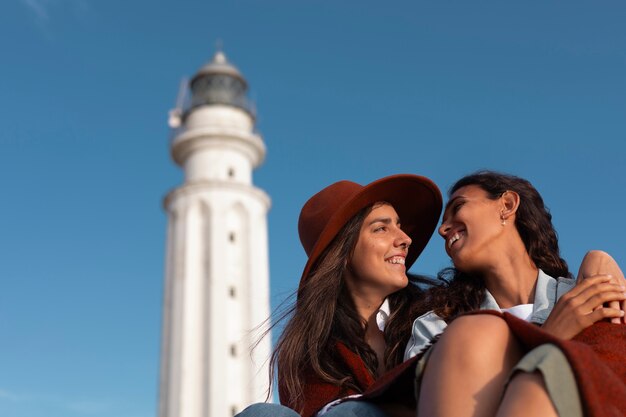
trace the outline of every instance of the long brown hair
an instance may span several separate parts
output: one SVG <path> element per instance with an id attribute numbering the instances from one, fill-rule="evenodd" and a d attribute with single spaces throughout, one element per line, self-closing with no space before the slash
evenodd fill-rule
<path id="1" fill-rule="evenodd" d="M 322 254 L 306 279 L 302 280 L 295 303 L 281 318 L 290 317 L 272 354 L 270 365 L 270 378 L 277 374 L 282 395 L 291 399 L 290 407 L 298 411 L 304 404 L 304 387 L 306 378 L 313 376 L 323 381 L 340 387 L 342 391 L 361 391 L 354 377 L 336 354 L 336 345 L 339 341 L 362 359 L 369 372 L 375 377 L 378 366 L 377 356 L 365 340 L 366 322 L 359 316 L 344 280 L 344 274 L 359 236 L 362 223 L 374 206 L 369 206 L 352 217 Z M 384 355 L 385 367 L 389 369 L 402 361 L 405 347 L 409 337 L 412 320 L 423 293 L 415 283 L 432 280 L 411 274 L 409 285 L 388 297 L 392 312 L 386 324 L 385 331 L 386 350 Z"/>
<path id="2" fill-rule="evenodd" d="M 515 220 L 515 225 L 529 255 L 536 267 L 541 269 L 547 274 L 554 277 L 572 277 L 566 261 L 560 257 L 560 253 L 557 234 L 551 221 L 552 217 L 541 196 L 529 181 L 516 176 L 490 171 L 479 171 L 459 179 L 450 189 L 448 195 L 450 196 L 460 188 L 470 185 L 476 185 L 485 191 L 490 199 L 498 199 L 505 191 L 513 191 L 520 195 L 520 201 Z M 445 284 L 431 288 L 427 297 L 427 303 L 440 316 L 449 322 L 460 314 L 478 309 L 484 299 L 485 293 L 485 285 L 482 277 L 462 272 L 454 268 L 447 268 L 439 272 L 437 279 Z"/>

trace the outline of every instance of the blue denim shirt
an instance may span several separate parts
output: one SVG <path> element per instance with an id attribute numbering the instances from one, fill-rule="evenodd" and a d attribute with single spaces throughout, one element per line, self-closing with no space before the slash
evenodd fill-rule
<path id="1" fill-rule="evenodd" d="M 529 321 L 538 324 L 543 324 L 552 310 L 556 302 L 564 294 L 573 288 L 576 283 L 575 279 L 560 277 L 556 279 L 539 270 L 535 293 L 532 316 L 531 314 Z M 405 360 L 417 355 L 427 348 L 436 336 L 442 333 L 448 324 L 434 312 L 430 311 L 415 319 L 412 326 L 412 334 L 405 350 L 404 359 Z M 485 298 L 480 307 L 481 310 L 492 310 L 501 311 L 501 310 L 492 294 L 486 290 Z"/>

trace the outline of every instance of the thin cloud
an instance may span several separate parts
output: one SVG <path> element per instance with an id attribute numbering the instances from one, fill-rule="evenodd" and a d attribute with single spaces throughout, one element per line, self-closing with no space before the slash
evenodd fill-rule
<path id="1" fill-rule="evenodd" d="M 49 21 L 49 13 L 48 8 L 49 0 L 21 0 L 23 4 L 27 6 L 35 15 L 38 20 L 43 21 Z"/>
<path id="2" fill-rule="evenodd" d="M 54 20 L 54 14 L 58 12 L 71 14 L 80 21 L 84 20 L 88 15 L 91 10 L 90 0 L 20 0 L 24 6 L 28 8 L 38 24 L 45 25 Z"/>
<path id="3" fill-rule="evenodd" d="M 0 387 L 0 402 L 7 401 L 13 402 L 17 408 L 27 404 L 30 406 L 35 405 L 48 408 L 48 409 L 76 413 L 85 416 L 107 416 L 112 415 L 112 409 L 113 404 L 109 401 L 91 400 L 86 399 L 74 400 L 65 398 L 54 395 L 40 394 L 18 394 Z M 113 413 L 118 416 L 120 413 Z"/>
<path id="4" fill-rule="evenodd" d="M 8 400 L 13 401 L 19 401 L 20 397 L 17 395 L 11 392 L 4 389 L 0 388 L 0 399 Z"/>
<path id="5" fill-rule="evenodd" d="M 66 405 L 67 408 L 72 411 L 77 412 L 84 414 L 101 414 L 109 410 L 109 404 L 103 402 L 91 401 L 79 401 L 75 402 L 72 402 Z"/>

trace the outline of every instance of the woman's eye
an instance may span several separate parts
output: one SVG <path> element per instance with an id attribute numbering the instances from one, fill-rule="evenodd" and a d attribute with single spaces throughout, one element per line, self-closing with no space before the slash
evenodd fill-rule
<path id="1" fill-rule="evenodd" d="M 452 213 L 457 213 L 460 208 L 463 204 L 463 202 L 461 202 L 454 204 L 452 207 Z"/>
<path id="2" fill-rule="evenodd" d="M 374 232 L 378 232 L 386 230 L 386 227 L 385 226 L 381 226 L 376 228 L 375 227 Z"/>

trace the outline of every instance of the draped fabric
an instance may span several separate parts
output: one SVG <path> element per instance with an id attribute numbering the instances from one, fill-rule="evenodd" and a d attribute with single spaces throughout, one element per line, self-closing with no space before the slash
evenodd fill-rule
<path id="1" fill-rule="evenodd" d="M 336 352 L 355 383 L 362 390 L 359 392 L 352 390 L 344 390 L 337 386 L 329 383 L 322 380 L 311 372 L 305 377 L 304 388 L 304 403 L 301 410 L 299 410 L 302 417 L 312 417 L 322 408 L 327 404 L 342 397 L 361 393 L 365 391 L 374 383 L 374 379 L 367 369 L 364 363 L 360 357 L 351 351 L 343 344 L 339 342 L 336 346 Z M 284 386 L 279 381 L 278 385 L 281 404 L 291 408 L 297 410 L 295 402 L 287 393 Z"/>
<path id="2" fill-rule="evenodd" d="M 539 326 L 529 323 L 510 314 L 493 311 L 479 311 L 469 314 L 492 314 L 504 318 L 510 329 L 526 351 L 547 343 L 552 344 L 560 348 L 568 360 L 575 377 L 583 407 L 585 417 L 626 417 L 626 325 L 601 322 L 595 324 L 584 330 L 571 340 L 562 340 L 543 331 Z M 409 405 L 415 398 L 411 397 L 412 391 L 406 390 L 407 381 L 413 381 L 418 356 L 396 367 L 373 384 L 361 399 L 377 402 L 400 401 Z"/>
<path id="3" fill-rule="evenodd" d="M 568 359 L 576 380 L 584 411 L 586 417 L 626 417 L 626 325 L 603 322 L 596 323 L 581 332 L 571 340 L 561 340 L 544 332 L 538 327 L 531 325 L 509 314 L 504 314 L 503 317 L 511 330 L 527 350 L 546 343 L 551 343 L 559 347 Z"/>
<path id="4" fill-rule="evenodd" d="M 597 323 L 584 330 L 571 340 L 561 340 L 545 332 L 538 326 L 522 320 L 510 314 L 491 311 L 480 311 L 469 314 L 492 314 L 503 318 L 524 349 L 528 351 L 547 342 L 560 348 L 568 360 L 575 376 L 584 412 L 586 417 L 626 417 L 626 325 L 620 325 L 603 322 Z M 416 404 L 414 389 L 415 371 L 420 355 L 402 363 L 374 381 L 361 359 L 342 344 L 337 344 L 338 352 L 353 376 L 357 384 L 363 391 L 363 396 L 355 401 L 367 400 L 375 403 L 396 404 L 415 408 Z M 326 404 L 339 398 L 357 393 L 352 391 L 342 391 L 336 386 L 326 383 L 312 375 L 305 381 L 305 402 L 302 417 L 311 417 Z M 290 407 L 294 404 L 285 394 L 279 383 L 282 404 Z"/>

